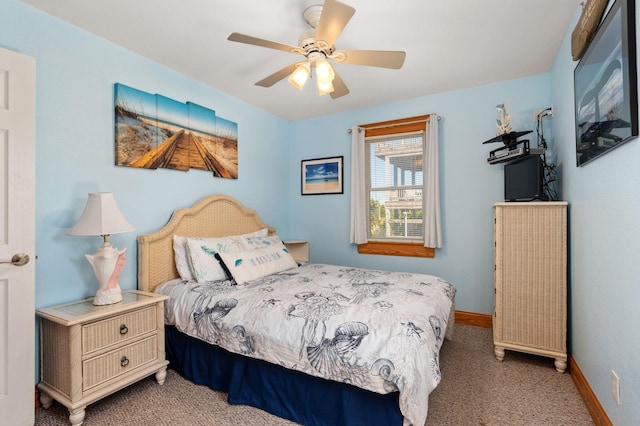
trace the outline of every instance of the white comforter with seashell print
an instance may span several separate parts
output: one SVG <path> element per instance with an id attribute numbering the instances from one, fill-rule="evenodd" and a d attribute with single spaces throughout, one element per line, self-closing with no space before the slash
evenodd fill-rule
<path id="1" fill-rule="evenodd" d="M 260 359 L 312 375 L 350 384 L 379 393 L 400 392 L 400 407 L 405 424 L 424 425 L 429 407 L 426 396 L 440 383 L 439 352 L 448 326 L 456 290 L 453 285 L 441 278 L 423 274 L 392 272 L 319 264 L 308 264 L 297 268 L 238 285 L 231 281 L 202 284 L 176 280 L 164 284 L 155 291 L 171 296 L 165 303 L 165 321 L 187 334 L 222 347 L 232 352 Z"/>

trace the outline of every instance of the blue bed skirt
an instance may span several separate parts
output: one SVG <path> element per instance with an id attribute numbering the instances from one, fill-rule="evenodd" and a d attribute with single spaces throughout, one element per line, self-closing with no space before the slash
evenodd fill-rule
<path id="1" fill-rule="evenodd" d="M 249 405 L 263 410 L 280 417 L 310 426 L 314 425 L 319 426 L 393 425 L 402 426 L 403 417 L 399 410 L 399 397 L 398 392 L 382 395 L 349 385 L 326 380 L 263 361 L 237 355 L 182 333 L 172 326 L 166 326 L 166 349 L 169 366 L 187 379 L 195 383 L 208 386 L 212 389 L 228 393 L 229 404 Z"/>

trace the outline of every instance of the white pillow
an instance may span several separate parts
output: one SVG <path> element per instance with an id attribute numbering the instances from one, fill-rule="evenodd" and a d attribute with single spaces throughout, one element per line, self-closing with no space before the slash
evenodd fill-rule
<path id="1" fill-rule="evenodd" d="M 190 281 L 194 279 L 191 269 L 189 257 L 186 246 L 187 237 L 174 235 L 173 238 L 173 246 L 176 268 L 181 279 Z M 268 232 L 267 227 L 254 232 L 241 235 L 239 237 L 262 237 L 267 236 Z"/>
<path id="2" fill-rule="evenodd" d="M 193 276 L 190 268 L 188 256 L 186 249 L 186 245 L 187 237 L 173 235 L 173 245 L 175 264 L 179 275 L 182 280 L 193 280 Z"/>
<path id="3" fill-rule="evenodd" d="M 248 281 L 260 278 L 271 274 L 298 267 L 296 262 L 283 244 L 261 248 L 252 249 L 236 252 L 219 252 L 218 256 L 234 279 L 237 284 L 242 284 Z"/>
<path id="4" fill-rule="evenodd" d="M 222 280 L 227 279 L 227 275 L 214 254 L 221 252 L 235 252 L 244 250 L 241 239 L 237 237 L 224 237 L 222 238 L 188 238 L 186 244 L 190 262 L 191 271 L 194 279 L 199 283 Z"/>

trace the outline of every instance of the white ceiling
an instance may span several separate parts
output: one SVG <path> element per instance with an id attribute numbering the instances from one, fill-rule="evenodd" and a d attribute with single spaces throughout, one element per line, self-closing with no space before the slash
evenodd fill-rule
<path id="1" fill-rule="evenodd" d="M 318 95 L 313 84 L 307 84 L 302 91 L 296 90 L 284 79 L 270 88 L 258 87 L 254 83 L 301 58 L 291 53 L 227 41 L 228 34 L 236 32 L 296 46 L 299 35 L 310 28 L 301 16 L 305 8 L 323 0 L 24 0 L 22 1 L 128 49 L 287 120 L 296 120 L 548 72 L 581 0 L 340 0 L 357 10 L 336 43 L 337 50 L 405 50 L 406 58 L 403 69 L 395 70 L 336 63 L 335 68 L 349 89 L 350 94 L 337 99 Z"/>

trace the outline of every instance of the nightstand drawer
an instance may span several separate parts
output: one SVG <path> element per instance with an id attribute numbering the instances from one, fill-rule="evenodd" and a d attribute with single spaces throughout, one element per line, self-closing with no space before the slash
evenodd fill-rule
<path id="1" fill-rule="evenodd" d="M 108 347 L 112 345 L 132 339 L 156 329 L 156 306 L 154 305 L 149 307 L 85 325 L 82 328 L 82 352 L 83 356 L 92 352 Z"/>
<path id="2" fill-rule="evenodd" d="M 83 392 L 92 388 L 149 362 L 156 360 L 158 356 L 157 343 L 157 336 L 154 335 L 143 340 L 96 357 L 83 362 Z"/>

